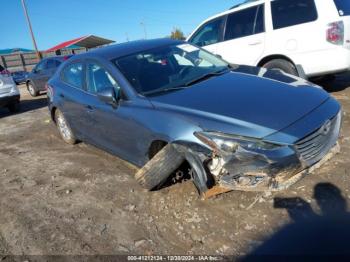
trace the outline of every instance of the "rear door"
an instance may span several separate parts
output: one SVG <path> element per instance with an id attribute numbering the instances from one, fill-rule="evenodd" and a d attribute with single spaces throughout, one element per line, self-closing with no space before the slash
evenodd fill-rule
<path id="1" fill-rule="evenodd" d="M 44 83 L 45 76 L 45 72 L 47 68 L 47 60 L 45 59 L 38 63 L 34 69 L 33 70 L 31 75 L 31 79 L 33 82 L 37 90 L 44 90 L 44 87 L 46 82 Z"/>
<path id="2" fill-rule="evenodd" d="M 290 58 L 297 64 L 302 64 L 306 74 L 319 70 L 315 59 L 318 59 L 316 53 L 326 48 L 325 43 L 325 30 L 326 22 L 321 19 L 314 0 L 273 0 L 271 3 L 272 31 L 268 33 L 266 40 L 267 55 L 274 54 L 283 54 Z"/>
<path id="3" fill-rule="evenodd" d="M 221 42 L 223 39 L 223 29 L 226 17 L 222 16 L 223 17 L 216 18 L 206 23 L 199 28 L 191 37 L 188 41 L 189 42 L 198 46 L 202 47 L 212 53 L 217 54 L 217 44 Z"/>
<path id="4" fill-rule="evenodd" d="M 87 122 L 89 118 L 86 112 L 87 106 L 88 95 L 85 89 L 85 81 L 84 77 L 85 67 L 84 63 L 80 61 L 76 61 L 68 65 L 63 69 L 60 77 L 62 85 L 58 90 L 56 95 L 59 97 L 60 102 L 59 107 L 63 113 L 74 132 L 80 139 L 84 139 L 85 135 L 88 130 Z"/>
<path id="5" fill-rule="evenodd" d="M 264 12 L 265 12 L 264 4 L 259 5 L 243 9 L 235 12 L 228 15 L 224 32 L 224 41 L 218 44 L 216 50 L 217 54 L 221 55 L 223 58 L 231 63 L 250 65 L 256 65 L 256 62 L 260 57 L 264 51 L 265 43 L 265 16 Z"/>

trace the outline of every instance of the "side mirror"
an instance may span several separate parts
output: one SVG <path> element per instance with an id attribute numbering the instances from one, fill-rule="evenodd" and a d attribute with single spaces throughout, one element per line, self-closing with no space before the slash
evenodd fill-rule
<path id="1" fill-rule="evenodd" d="M 119 88 L 117 92 L 114 87 L 110 87 L 106 88 L 97 94 L 97 97 L 103 102 L 107 104 L 113 106 L 111 107 L 115 107 L 118 105 L 119 97 L 120 99 L 120 95 Z"/>

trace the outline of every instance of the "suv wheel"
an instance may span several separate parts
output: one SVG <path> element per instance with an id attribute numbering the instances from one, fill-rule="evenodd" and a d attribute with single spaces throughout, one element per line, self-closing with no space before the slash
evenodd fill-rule
<path id="1" fill-rule="evenodd" d="M 63 114 L 60 110 L 57 109 L 55 113 L 55 119 L 58 129 L 59 132 L 63 140 L 67 143 L 72 145 L 76 143 L 77 142 L 75 137 L 70 127 Z"/>
<path id="2" fill-rule="evenodd" d="M 292 63 L 286 60 L 282 59 L 276 59 L 272 60 L 263 65 L 263 67 L 269 69 L 274 70 L 280 70 L 284 72 L 295 76 L 299 76 L 296 68 Z"/>
<path id="3" fill-rule="evenodd" d="M 20 106 L 19 102 L 15 102 L 13 103 L 9 105 L 8 104 L 8 109 L 11 113 L 15 113 L 19 112 L 20 108 Z"/>
<path id="4" fill-rule="evenodd" d="M 28 92 L 29 92 L 32 97 L 36 97 L 38 95 L 38 91 L 37 91 L 34 86 L 30 81 L 27 85 Z"/>

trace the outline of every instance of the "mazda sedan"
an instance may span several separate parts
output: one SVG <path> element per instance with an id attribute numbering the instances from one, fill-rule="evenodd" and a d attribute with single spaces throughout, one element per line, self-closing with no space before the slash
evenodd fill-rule
<path id="1" fill-rule="evenodd" d="M 192 178 L 199 191 L 204 194 L 214 194 L 231 190 L 261 191 L 266 190 L 280 190 L 288 187 L 332 157 L 338 150 L 338 139 L 341 123 L 341 108 L 338 102 L 321 88 L 299 78 L 277 71 L 245 66 L 231 65 L 211 53 L 185 42 L 165 39 L 132 42 L 106 47 L 73 57 L 64 64 L 48 83 L 49 111 L 64 141 L 73 145 L 78 140 L 94 145 L 130 162 L 141 168 L 146 166 L 148 178 L 159 183 L 178 165 L 177 160 L 187 161 L 192 168 Z M 169 144 L 174 150 L 160 153 Z M 159 152 L 159 157 L 152 164 L 152 159 Z"/>

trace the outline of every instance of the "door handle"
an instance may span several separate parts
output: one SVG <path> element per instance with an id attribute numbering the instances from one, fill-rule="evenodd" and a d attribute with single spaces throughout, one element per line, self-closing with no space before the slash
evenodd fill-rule
<path id="1" fill-rule="evenodd" d="M 89 113 L 93 112 L 94 110 L 94 108 L 90 105 L 86 105 L 86 108 Z"/>
<path id="2" fill-rule="evenodd" d="M 262 44 L 262 42 L 260 41 L 256 42 L 249 43 L 250 46 L 254 46 Z"/>
<path id="3" fill-rule="evenodd" d="M 62 94 L 58 95 L 62 98 L 65 98 L 64 94 Z"/>

